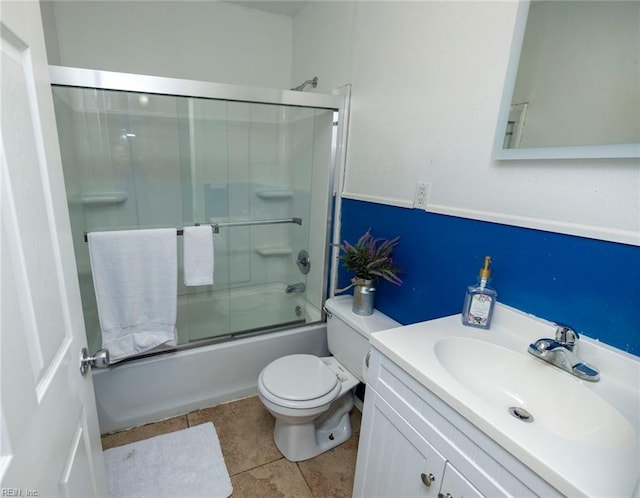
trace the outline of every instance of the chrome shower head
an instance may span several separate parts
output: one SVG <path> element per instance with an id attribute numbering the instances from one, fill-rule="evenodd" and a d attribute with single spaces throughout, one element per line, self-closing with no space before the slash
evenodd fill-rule
<path id="1" fill-rule="evenodd" d="M 300 85 L 293 88 L 291 88 L 291 90 L 296 91 L 303 91 L 306 86 L 310 84 L 313 88 L 317 88 L 318 78 L 317 76 L 312 79 L 306 81 Z"/>

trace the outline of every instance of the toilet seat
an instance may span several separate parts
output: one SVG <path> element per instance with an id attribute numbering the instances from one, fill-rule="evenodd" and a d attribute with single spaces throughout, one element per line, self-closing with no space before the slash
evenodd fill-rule
<path id="1" fill-rule="evenodd" d="M 259 377 L 259 384 L 262 388 L 261 393 L 264 397 L 273 403 L 282 406 L 301 409 L 318 407 L 332 402 L 341 392 L 341 383 L 336 374 L 317 356 L 302 354 L 296 354 L 279 358 L 265 367 Z"/>

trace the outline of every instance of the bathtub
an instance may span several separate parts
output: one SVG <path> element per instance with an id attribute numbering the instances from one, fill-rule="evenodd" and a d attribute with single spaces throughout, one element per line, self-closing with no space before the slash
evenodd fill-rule
<path id="1" fill-rule="evenodd" d="M 305 353 L 321 356 L 329 355 L 326 339 L 326 324 L 318 323 L 241 339 L 139 359 L 102 370 L 93 369 L 93 379 L 101 434 L 132 427 L 240 398 L 257 393 L 257 379 L 260 371 L 270 362 L 286 354 Z"/>

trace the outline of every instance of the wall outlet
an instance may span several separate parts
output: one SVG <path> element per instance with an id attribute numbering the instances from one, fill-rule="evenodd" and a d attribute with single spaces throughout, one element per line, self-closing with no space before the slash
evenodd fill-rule
<path id="1" fill-rule="evenodd" d="M 415 195 L 413 205 L 414 209 L 425 209 L 426 211 L 428 198 L 431 183 L 419 182 L 416 184 Z"/>

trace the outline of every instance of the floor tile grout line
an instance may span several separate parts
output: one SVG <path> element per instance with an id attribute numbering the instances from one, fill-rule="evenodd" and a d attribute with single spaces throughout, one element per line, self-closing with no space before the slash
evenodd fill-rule
<path id="1" fill-rule="evenodd" d="M 282 455 L 281 457 L 271 461 L 265 462 L 259 465 L 254 466 L 254 467 L 243 470 L 230 475 L 230 477 L 233 477 L 238 476 L 246 472 L 249 472 L 267 465 L 269 465 L 279 461 L 285 459 Z"/>
<path id="2" fill-rule="evenodd" d="M 317 498 L 310 483 L 307 479 L 304 472 L 303 471 L 299 464 L 299 462 L 296 462 L 296 466 L 309 490 L 313 498 Z"/>

